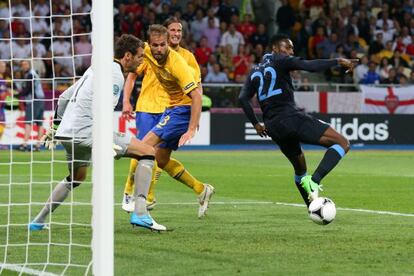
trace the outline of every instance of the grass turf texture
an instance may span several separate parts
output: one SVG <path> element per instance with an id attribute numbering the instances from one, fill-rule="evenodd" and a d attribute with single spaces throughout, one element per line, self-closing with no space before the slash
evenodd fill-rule
<path id="1" fill-rule="evenodd" d="M 414 254 L 414 218 L 339 210 L 335 221 L 327 226 L 316 225 L 308 219 L 305 207 L 282 206 L 275 204 L 241 204 L 229 202 L 278 202 L 303 203 L 294 185 L 292 171 L 289 163 L 278 151 L 206 152 L 186 151 L 175 153 L 175 157 L 183 162 L 190 171 L 200 179 L 214 185 L 217 191 L 212 201 L 229 204 L 212 204 L 205 219 L 197 219 L 196 195 L 182 184 L 175 181 L 164 173 L 157 187 L 156 196 L 159 204 L 152 213 L 154 219 L 175 231 L 158 234 L 143 229 L 131 228 L 128 215 L 122 211 L 119 205 L 115 207 L 115 275 L 184 275 L 193 274 L 216 275 L 249 274 L 283 275 L 312 274 L 391 274 L 398 275 L 414 273 L 412 258 Z M 338 207 L 369 209 L 413 214 L 414 176 L 412 169 L 412 151 L 354 151 L 349 154 L 323 182 L 325 188 L 322 195 L 332 198 Z M 30 233 L 31 246 L 9 247 L 5 258 L 5 248 L 0 246 L 0 262 L 15 263 L 35 262 L 68 263 L 87 265 L 92 257 L 89 248 L 81 246 L 66 247 L 68 243 L 86 245 L 90 243 L 91 231 L 89 227 L 78 225 L 90 223 L 91 206 L 65 206 L 60 207 L 53 215 L 53 223 L 75 223 L 70 229 L 67 225 L 53 224 L 52 231 Z M 31 161 L 46 161 L 50 159 L 50 152 L 30 153 L 13 152 L 13 166 L 9 167 L 10 151 L 0 151 L 0 226 L 8 223 L 8 208 L 1 205 L 10 202 L 17 203 L 44 202 L 50 191 L 50 186 L 36 183 L 53 179 L 58 181 L 67 174 L 65 164 L 57 162 L 52 167 L 49 163 L 33 163 L 31 178 L 29 165 L 22 163 Z M 24 226 L 9 226 L 8 239 L 6 227 L 0 227 L 0 244 L 27 244 L 27 231 Z M 32 205 L 30 218 L 28 206 L 13 205 L 10 209 L 10 224 L 26 224 L 40 209 L 41 205 Z M 115 203 L 120 203 L 129 160 L 115 161 Z M 73 201 L 90 202 L 90 184 L 85 183 L 73 193 Z M 323 151 L 306 151 L 306 156 L 311 173 L 323 155 Z M 67 275 L 84 274 L 84 268 L 71 267 L 66 271 Z M 63 267 L 49 265 L 45 271 L 59 273 L 63 272 Z M 64 153 L 60 151 L 54 155 L 55 160 L 64 160 Z M 47 246 L 34 244 L 52 241 L 49 256 Z M 44 266 L 34 265 L 28 268 L 42 270 Z M 25 183 L 33 182 L 31 190 Z M 15 273 L 3 271 L 7 276 Z M 171 203 L 195 203 L 181 205 Z M 11 182 L 12 186 L 2 185 Z"/>

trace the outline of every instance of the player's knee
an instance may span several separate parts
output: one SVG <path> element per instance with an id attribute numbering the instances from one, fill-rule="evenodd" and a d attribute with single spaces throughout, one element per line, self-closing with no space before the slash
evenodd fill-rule
<path id="1" fill-rule="evenodd" d="M 162 169 L 164 169 L 167 164 L 169 160 L 170 159 L 162 158 L 157 158 L 157 166 Z"/>
<path id="2" fill-rule="evenodd" d="M 86 176 L 84 177 L 74 177 L 72 180 L 71 176 L 67 176 L 66 179 L 66 185 L 69 190 L 71 190 L 81 185 L 84 180 L 85 180 Z"/>
<path id="3" fill-rule="evenodd" d="M 350 149 L 350 144 L 348 139 L 343 136 L 342 137 L 342 138 L 339 144 L 344 150 L 346 154 Z"/>

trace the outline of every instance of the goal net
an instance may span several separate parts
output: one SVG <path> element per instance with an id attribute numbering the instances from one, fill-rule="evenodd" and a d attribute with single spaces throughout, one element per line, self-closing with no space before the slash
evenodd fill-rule
<path id="1" fill-rule="evenodd" d="M 58 274 L 73 275 L 100 275 L 100 269 L 107 269 L 105 275 L 111 275 L 113 270 L 113 203 L 112 180 L 100 185 L 91 185 L 106 179 L 113 179 L 113 165 L 110 157 L 112 142 L 112 128 L 101 130 L 102 122 L 112 122 L 110 107 L 104 112 L 95 106 L 110 106 L 112 92 L 102 93 L 98 103 L 94 94 L 94 129 L 93 174 L 89 169 L 87 178 L 80 187 L 72 191 L 55 212 L 49 212 L 42 231 L 30 231 L 28 225 L 42 209 L 56 185 L 69 175 L 66 153 L 61 146 L 50 151 L 42 147 L 39 139 L 52 126 L 55 106 L 61 93 L 76 81 L 93 62 L 94 79 L 106 73 L 106 78 L 100 78 L 100 82 L 94 81 L 94 91 L 102 92 L 112 87 L 111 72 L 106 68 L 112 68 L 112 1 L 99 1 L 99 5 L 93 5 L 92 0 L 7 0 L 0 3 L 0 274 L 13 271 L 19 274 L 50 275 Z M 107 263 L 102 262 L 104 257 Z"/>

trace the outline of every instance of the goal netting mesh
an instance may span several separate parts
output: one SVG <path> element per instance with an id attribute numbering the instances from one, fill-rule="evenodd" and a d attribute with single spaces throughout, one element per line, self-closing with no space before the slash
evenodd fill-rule
<path id="1" fill-rule="evenodd" d="M 46 219 L 47 230 L 32 232 L 28 231 L 28 224 L 42 208 L 56 184 L 68 175 L 68 165 L 64 151 L 60 148 L 50 151 L 40 147 L 39 138 L 51 125 L 55 106 L 59 95 L 79 78 L 90 65 L 92 49 L 91 38 L 91 0 L 0 0 L 0 133 L 0 210 L 0 274 L 13 271 L 19 274 L 37 274 L 41 275 L 58 274 L 78 275 L 91 274 L 92 252 L 91 246 L 92 234 L 91 220 L 92 212 L 91 196 L 92 188 L 90 175 L 83 183 L 79 191 L 72 192 L 56 212 L 50 214 Z M 32 77 L 28 78 L 25 63 L 29 65 Z M 27 93 L 28 86 L 32 90 Z M 43 106 L 44 112 L 40 113 Z"/>

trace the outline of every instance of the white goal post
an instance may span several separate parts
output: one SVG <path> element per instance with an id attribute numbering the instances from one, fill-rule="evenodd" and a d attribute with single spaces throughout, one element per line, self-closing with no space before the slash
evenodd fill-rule
<path id="1" fill-rule="evenodd" d="M 112 89 L 113 85 L 112 74 L 113 52 L 113 0 L 100 1 L 96 0 L 93 2 L 92 17 L 92 42 L 93 48 L 92 61 L 92 65 L 94 72 L 94 87 L 93 110 L 95 116 L 93 130 L 93 175 L 92 179 L 93 187 L 93 194 L 92 198 L 93 210 L 92 228 L 93 228 L 92 248 L 93 256 L 93 271 L 94 275 L 113 275 L 114 271 L 114 191 L 113 183 L 114 173 L 112 148 L 113 142 L 113 112 L 107 112 L 113 109 L 112 102 Z"/>

